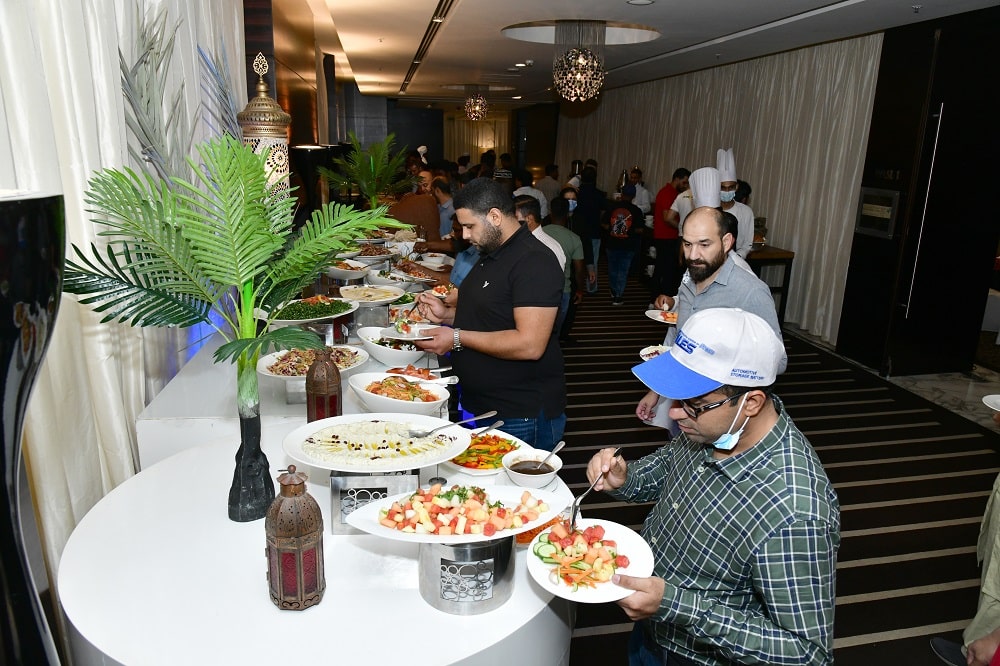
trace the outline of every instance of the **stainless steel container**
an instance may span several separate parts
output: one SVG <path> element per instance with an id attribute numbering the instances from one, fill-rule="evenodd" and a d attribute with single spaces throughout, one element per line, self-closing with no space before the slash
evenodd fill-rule
<path id="1" fill-rule="evenodd" d="M 515 562 L 514 553 L 514 537 L 504 537 L 487 541 L 463 544 L 421 544 L 419 548 L 419 590 L 423 599 L 437 610 L 456 615 L 474 615 L 492 611 L 504 604 L 512 595 Z"/>
<path id="2" fill-rule="evenodd" d="M 331 516 L 331 533 L 336 534 L 365 534 L 347 523 L 346 517 L 355 510 L 373 501 L 380 502 L 389 497 L 417 490 L 420 484 L 418 469 L 409 471 L 383 474 L 366 474 L 331 471 L 330 476 Z"/>

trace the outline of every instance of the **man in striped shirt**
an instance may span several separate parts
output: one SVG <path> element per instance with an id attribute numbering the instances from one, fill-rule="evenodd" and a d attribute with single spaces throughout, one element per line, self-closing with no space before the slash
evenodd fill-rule
<path id="1" fill-rule="evenodd" d="M 605 474 L 595 487 L 625 501 L 655 503 L 641 530 L 654 555 L 653 576 L 644 578 L 616 575 L 613 582 L 635 592 L 618 603 L 636 623 L 629 649 L 629 665 L 832 664 L 836 553 L 840 542 L 839 504 L 835 492 L 813 448 L 787 415 L 780 400 L 770 391 L 785 349 L 771 326 L 758 316 L 733 307 L 699 310 L 686 321 L 670 352 L 633 368 L 635 375 L 655 392 L 673 399 L 670 411 L 682 434 L 649 456 L 627 463 L 609 448 L 593 456 L 586 473 L 591 481 Z"/>

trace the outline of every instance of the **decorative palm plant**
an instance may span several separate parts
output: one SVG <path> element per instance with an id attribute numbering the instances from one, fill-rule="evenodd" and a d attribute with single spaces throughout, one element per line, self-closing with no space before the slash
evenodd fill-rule
<path id="1" fill-rule="evenodd" d="M 353 132 L 349 132 L 349 139 L 353 149 L 345 156 L 334 158 L 335 170 L 319 166 L 318 171 L 325 181 L 334 187 L 350 189 L 353 185 L 357 185 L 360 192 L 373 210 L 377 207 L 379 197 L 385 195 L 395 195 L 411 191 L 416 179 L 404 173 L 406 153 L 405 147 L 396 153 L 391 152 L 395 136 L 391 133 L 382 141 L 372 143 L 367 150 L 363 149 L 358 138 Z"/>
<path id="2" fill-rule="evenodd" d="M 127 170 L 104 170 L 91 179 L 85 201 L 107 243 L 103 252 L 93 243 L 88 253 L 73 245 L 76 261 L 67 257 L 64 289 L 105 315 L 102 322 L 115 320 L 135 326 L 189 326 L 203 322 L 216 328 L 226 341 L 215 353 L 216 362 L 227 360 L 237 363 L 237 404 L 241 426 L 241 444 L 229 500 L 229 518 L 240 522 L 262 518 L 275 494 L 267 460 L 260 448 L 260 418 L 256 363 L 271 348 L 321 348 L 324 344 L 316 334 L 294 326 L 272 330 L 258 319 L 258 310 L 274 314 L 280 305 L 297 296 L 350 241 L 379 226 L 402 226 L 384 216 L 384 207 L 360 212 L 345 206 L 327 205 L 316 211 L 300 231 L 292 233 L 294 200 L 267 183 L 266 155 L 258 155 L 233 137 L 225 136 L 197 146 L 202 165 L 189 161 L 197 180 L 193 183 L 177 177 L 164 180 Z"/>

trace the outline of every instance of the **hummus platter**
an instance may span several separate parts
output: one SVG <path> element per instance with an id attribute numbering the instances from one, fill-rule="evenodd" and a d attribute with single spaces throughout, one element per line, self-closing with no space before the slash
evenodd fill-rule
<path id="1" fill-rule="evenodd" d="M 432 428 L 450 424 L 445 419 L 415 414 L 389 413 L 367 413 L 342 416 L 318 420 L 297 428 L 286 436 L 283 442 L 284 452 L 297 462 L 317 468 L 347 472 L 374 473 L 406 471 L 440 463 L 454 457 L 470 445 L 471 431 L 457 425 L 440 430 L 428 437 L 416 438 L 408 436 L 411 428 Z"/>

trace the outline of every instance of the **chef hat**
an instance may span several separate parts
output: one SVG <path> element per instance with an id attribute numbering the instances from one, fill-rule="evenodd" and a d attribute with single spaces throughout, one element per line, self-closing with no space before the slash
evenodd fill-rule
<path id="1" fill-rule="evenodd" d="M 731 148 L 725 150 L 720 148 L 717 152 L 717 168 L 719 172 L 720 182 L 736 182 L 737 179 L 734 156 Z"/>
<path id="2" fill-rule="evenodd" d="M 703 167 L 692 172 L 689 177 L 689 185 L 692 192 L 694 207 L 709 207 L 716 208 L 721 205 L 720 196 L 720 177 L 719 170 L 711 167 Z"/>
<path id="3" fill-rule="evenodd" d="M 426 153 L 429 151 L 425 145 L 422 145 L 417 148 L 417 152 L 420 154 L 421 160 L 425 164 L 429 163 L 427 162 Z"/>

